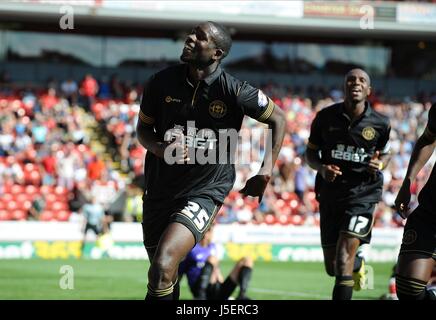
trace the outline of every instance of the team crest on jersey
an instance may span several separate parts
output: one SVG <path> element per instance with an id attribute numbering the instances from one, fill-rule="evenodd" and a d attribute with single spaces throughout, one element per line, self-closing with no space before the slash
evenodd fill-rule
<path id="1" fill-rule="evenodd" d="M 262 108 L 266 107 L 268 103 L 268 99 L 266 95 L 260 90 L 258 92 L 258 106 Z"/>
<path id="2" fill-rule="evenodd" d="M 375 129 L 371 127 L 365 127 L 362 132 L 362 136 L 367 140 L 369 141 L 374 139 L 375 137 Z"/>
<path id="3" fill-rule="evenodd" d="M 218 100 L 214 100 L 209 106 L 209 114 L 214 118 L 222 118 L 226 115 L 227 111 L 227 106 L 222 101 Z"/>
<path id="4" fill-rule="evenodd" d="M 406 231 L 403 236 L 402 242 L 404 245 L 408 245 L 411 244 L 416 241 L 417 237 L 417 234 L 415 230 L 411 229 L 410 229 Z"/>

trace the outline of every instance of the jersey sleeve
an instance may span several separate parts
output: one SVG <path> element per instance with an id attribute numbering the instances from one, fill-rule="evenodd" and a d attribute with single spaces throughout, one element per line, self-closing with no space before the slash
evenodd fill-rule
<path id="1" fill-rule="evenodd" d="M 424 132 L 424 135 L 428 138 L 432 140 L 435 140 L 436 138 L 436 103 L 431 106 L 428 117 L 428 122 L 426 128 Z"/>
<path id="2" fill-rule="evenodd" d="M 237 93 L 237 102 L 238 106 L 242 109 L 244 114 L 248 116 L 261 122 L 266 121 L 270 117 L 273 112 L 275 105 L 273 101 L 262 92 L 262 90 L 255 88 L 246 82 L 243 82 L 239 87 Z"/>
<path id="3" fill-rule="evenodd" d="M 322 128 L 321 117 L 319 113 L 315 116 L 315 117 L 311 125 L 310 135 L 308 141 L 307 147 L 310 149 L 314 150 L 318 150 L 321 148 L 322 144 Z"/>
<path id="4" fill-rule="evenodd" d="M 157 100 L 156 79 L 154 74 L 149 80 L 144 90 L 141 101 L 139 114 L 139 118 L 142 123 L 146 125 L 153 125 L 155 122 L 156 111 L 157 105 Z"/>
<path id="5" fill-rule="evenodd" d="M 376 149 L 380 151 L 381 154 L 388 154 L 390 150 L 390 145 L 389 140 L 390 136 L 391 128 L 390 124 L 388 122 L 386 130 L 384 132 L 380 137 L 377 142 Z"/>

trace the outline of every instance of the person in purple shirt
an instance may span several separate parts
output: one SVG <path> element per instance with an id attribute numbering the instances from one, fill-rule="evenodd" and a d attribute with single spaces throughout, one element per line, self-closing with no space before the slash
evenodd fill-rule
<path id="1" fill-rule="evenodd" d="M 205 234 L 203 239 L 191 250 L 179 266 L 179 281 L 185 273 L 187 277 L 188 283 L 195 300 L 227 300 L 239 284 L 240 290 L 236 300 L 249 300 L 246 293 L 251 276 L 253 265 L 253 261 L 248 257 L 241 258 L 236 264 L 225 280 L 220 270 L 216 246 L 212 241 L 213 236 L 212 231 L 212 226 Z"/>

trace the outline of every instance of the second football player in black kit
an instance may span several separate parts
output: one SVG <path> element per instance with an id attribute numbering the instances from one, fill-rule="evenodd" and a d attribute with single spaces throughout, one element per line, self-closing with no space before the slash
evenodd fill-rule
<path id="1" fill-rule="evenodd" d="M 431 276 L 433 270 L 436 265 L 436 166 L 433 167 L 430 177 L 418 196 L 419 205 L 411 214 L 408 208 L 411 196 L 410 188 L 412 182 L 420 171 L 428 161 L 434 152 L 436 145 L 436 103 L 429 110 L 428 123 L 424 132 L 418 139 L 414 147 L 406 175 L 401 188 L 395 202 L 397 209 L 407 221 L 404 230 L 403 238 L 398 260 L 396 274 L 396 279 L 397 295 L 400 300 L 436 300 L 436 296 L 425 288 Z"/>
<path id="2" fill-rule="evenodd" d="M 381 199 L 383 183 L 383 177 L 381 170 L 386 167 L 389 160 L 389 145 L 390 125 L 387 118 L 373 110 L 366 100 L 371 90 L 369 77 L 366 72 L 360 69 L 353 69 L 345 77 L 344 87 L 345 95 L 345 101 L 326 108 L 318 112 L 312 124 L 306 155 L 308 163 L 317 173 L 315 190 L 320 206 L 320 213 L 321 241 L 323 249 L 326 271 L 331 276 L 335 276 L 336 280 L 333 292 L 333 299 L 344 300 L 351 299 L 354 284 L 353 271 L 357 271 L 361 268 L 362 260 L 355 258 L 357 250 L 361 244 L 370 242 L 373 223 L 373 213 L 376 205 Z"/>
<path id="3" fill-rule="evenodd" d="M 235 145 L 230 142 L 241 128 L 242 118 L 246 115 L 269 125 L 272 137 L 269 152 L 265 152 L 263 167 L 258 174 L 247 181 L 245 186 L 240 192 L 245 196 L 258 196 L 260 200 L 269 180 L 283 140 L 286 122 L 283 111 L 259 90 L 233 77 L 220 68 L 220 63 L 229 52 L 231 45 L 231 37 L 225 28 L 215 22 L 206 22 L 195 27 L 186 39 L 181 59 L 185 63 L 168 68 L 152 76 L 142 98 L 137 129 L 139 142 L 148 150 L 145 162 L 146 183 L 144 196 L 143 221 L 144 244 L 151 262 L 148 274 L 148 284 L 147 299 L 178 299 L 179 293 L 177 278 L 178 264 L 204 235 L 233 185 L 235 178 L 235 170 L 231 160 Z M 229 138 L 220 139 L 222 133 L 232 133 Z"/>

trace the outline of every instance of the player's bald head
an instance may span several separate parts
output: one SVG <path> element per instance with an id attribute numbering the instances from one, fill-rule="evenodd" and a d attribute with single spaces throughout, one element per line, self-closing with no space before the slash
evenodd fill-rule
<path id="1" fill-rule="evenodd" d="M 345 100 L 354 104 L 364 101 L 371 93 L 371 88 L 369 75 L 363 70 L 359 68 L 351 69 L 345 76 L 344 81 L 344 86 Z"/>
<path id="2" fill-rule="evenodd" d="M 358 68 L 353 68 L 355 69 L 351 69 L 345 76 L 344 82 L 345 80 L 345 83 L 350 76 L 354 76 L 358 78 L 363 77 L 365 78 L 369 86 L 371 85 L 371 80 L 367 72 L 362 69 Z"/>
<path id="3" fill-rule="evenodd" d="M 230 51 L 232 44 L 232 39 L 230 33 L 228 29 L 222 25 L 216 22 L 208 21 L 207 24 L 209 25 L 210 33 L 216 46 L 224 52 L 222 58 L 224 58 Z"/>

